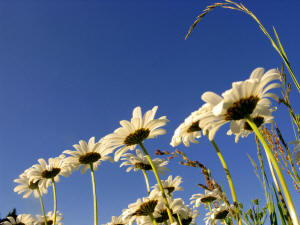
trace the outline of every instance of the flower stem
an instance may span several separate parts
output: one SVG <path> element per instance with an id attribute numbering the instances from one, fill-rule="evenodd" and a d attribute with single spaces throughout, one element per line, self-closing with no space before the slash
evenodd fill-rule
<path id="1" fill-rule="evenodd" d="M 41 193 L 38 187 L 37 190 L 39 197 L 42 211 L 44 219 L 44 221 L 45 225 L 47 225 L 47 219 L 45 213 L 43 201 L 41 195 Z"/>
<path id="2" fill-rule="evenodd" d="M 97 200 L 96 189 L 95 178 L 94 174 L 93 165 L 94 164 L 90 163 L 91 176 L 92 180 L 93 190 L 94 206 L 94 225 L 98 225 L 98 219 L 97 210 L 98 212 L 97 207 Z"/>
<path id="3" fill-rule="evenodd" d="M 56 192 L 56 188 L 54 178 L 52 178 L 53 196 L 54 194 L 54 214 L 53 221 L 53 225 L 55 225 L 56 221 L 57 206 L 57 201 Z"/>
<path id="4" fill-rule="evenodd" d="M 179 222 L 179 225 L 183 225 L 181 219 L 180 215 L 178 214 L 180 213 L 177 213 L 177 217 Z"/>
<path id="5" fill-rule="evenodd" d="M 148 177 L 145 170 L 143 168 L 142 170 L 145 180 L 147 188 L 148 195 L 148 197 L 150 193 L 150 189 Z"/>
<path id="6" fill-rule="evenodd" d="M 157 225 L 157 222 L 154 217 L 152 213 L 151 213 L 149 214 L 148 214 L 151 219 L 153 224 L 156 225 Z"/>
<path id="7" fill-rule="evenodd" d="M 149 162 L 152 168 L 152 170 L 156 178 L 158 184 L 160 188 L 161 193 L 163 198 L 164 203 L 166 207 L 169 219 L 171 224 L 174 222 L 167 199 L 159 176 L 157 171 L 155 165 L 154 165 L 152 160 L 143 144 L 140 142 L 139 144 L 141 148 Z"/>
<path id="8" fill-rule="evenodd" d="M 232 198 L 234 202 L 234 203 L 238 203 L 236 195 L 236 192 L 234 186 L 229 170 L 225 161 L 219 149 L 214 140 L 211 141 L 211 142 L 220 160 L 224 170 L 226 174 L 227 179 L 230 187 Z M 240 217 L 240 213 L 238 213 L 238 221 L 239 225 L 242 225 L 242 221 Z"/>
<path id="9" fill-rule="evenodd" d="M 284 193 L 290 212 L 291 217 L 294 225 L 299 225 L 297 214 L 291 197 L 286 183 L 280 168 L 276 160 L 269 147 L 267 143 L 264 139 L 262 135 L 258 129 L 256 125 L 253 121 L 251 117 L 249 116 L 247 119 L 247 121 L 250 126 L 257 136 L 262 144 L 265 150 L 266 155 L 268 156 L 275 170 L 278 177 Z"/>

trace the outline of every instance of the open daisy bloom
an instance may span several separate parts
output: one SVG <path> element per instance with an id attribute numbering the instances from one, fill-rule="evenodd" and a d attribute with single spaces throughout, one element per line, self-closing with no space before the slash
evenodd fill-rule
<path id="1" fill-rule="evenodd" d="M 34 218 L 29 214 L 22 214 L 18 215 L 16 219 L 12 217 L 7 217 L 7 219 L 8 221 L 1 222 L 1 225 L 34 225 Z"/>
<path id="2" fill-rule="evenodd" d="M 205 194 L 195 194 L 189 199 L 192 200 L 191 203 L 193 206 L 193 208 L 198 207 L 202 204 L 209 204 L 215 201 L 221 201 L 223 197 L 223 193 L 221 193 L 219 189 L 216 188 L 212 190 L 205 190 Z"/>
<path id="3" fill-rule="evenodd" d="M 165 125 L 168 121 L 165 115 L 155 120 L 154 117 L 158 108 L 157 105 L 148 111 L 142 117 L 141 107 L 136 107 L 133 111 L 131 121 L 123 120 L 119 122 L 122 127 L 117 129 L 112 133 L 108 135 L 104 138 L 107 145 L 115 149 L 119 149 L 115 153 L 114 160 L 118 161 L 122 155 L 129 150 L 134 150 L 136 147 L 136 145 L 142 143 L 146 139 L 153 138 L 159 135 L 162 135 L 166 133 L 166 130 L 159 128 Z"/>
<path id="4" fill-rule="evenodd" d="M 169 196 L 171 196 L 174 191 L 179 191 L 183 190 L 183 188 L 179 186 L 182 182 L 182 177 L 178 176 L 176 176 L 173 180 L 172 175 L 170 175 L 167 180 L 162 180 L 162 185 L 164 189 Z M 158 185 L 159 184 L 157 184 L 153 186 L 153 191 L 152 189 L 151 195 L 155 196 L 153 195 L 157 194 L 159 195 L 161 194 L 160 189 Z"/>
<path id="5" fill-rule="evenodd" d="M 212 111 L 204 116 L 200 122 L 200 127 L 202 127 L 205 132 L 209 132 L 209 139 L 211 140 L 214 138 L 215 134 L 220 127 L 226 123 L 231 122 L 231 131 L 238 127 L 237 121 L 251 117 L 253 113 L 257 114 L 258 112 L 261 117 L 270 116 L 270 107 L 271 103 L 269 97 L 277 99 L 276 95 L 272 93 L 266 93 L 271 89 L 280 87 L 280 83 L 274 83 L 268 84 L 273 81 L 280 79 L 280 72 L 276 69 L 272 69 L 264 73 L 264 68 L 257 68 L 252 73 L 249 79 L 244 81 L 234 82 L 232 85 L 232 89 L 226 91 L 222 94 L 223 100 L 219 101 L 220 96 L 212 95 L 211 92 L 206 92 L 202 95 L 202 99 L 207 103 L 214 104 L 217 100 L 219 103 L 213 107 Z"/>
<path id="6" fill-rule="evenodd" d="M 122 217 L 125 220 L 129 220 L 129 223 L 132 224 L 138 217 L 149 216 L 153 214 L 155 209 L 158 202 L 158 200 L 156 199 L 152 199 L 148 197 L 146 197 L 141 200 L 142 199 L 138 199 L 136 202 L 129 205 L 128 204 L 128 209 L 123 210 Z"/>
<path id="7" fill-rule="evenodd" d="M 235 207 L 233 205 L 229 205 L 224 203 L 219 207 L 217 208 L 213 208 L 211 212 L 206 213 L 205 221 L 206 225 L 210 224 L 211 225 L 215 225 L 219 221 L 222 223 L 224 223 L 224 220 L 226 220 L 226 218 L 231 217 Z"/>
<path id="8" fill-rule="evenodd" d="M 91 137 L 87 144 L 84 140 L 80 140 L 78 144 L 73 145 L 73 147 L 77 150 L 75 151 L 69 150 L 65 150 L 63 153 L 70 155 L 70 156 L 65 159 L 66 163 L 73 169 L 79 169 L 81 166 L 81 173 L 85 173 L 90 167 L 90 164 L 94 165 L 93 166 L 93 170 L 96 170 L 102 161 L 104 161 L 108 160 L 113 163 L 113 159 L 107 155 L 113 152 L 112 148 L 108 148 L 103 142 L 103 138 L 99 142 L 95 143 L 95 137 Z"/>
<path id="9" fill-rule="evenodd" d="M 124 225 L 128 224 L 128 219 L 126 220 L 127 219 L 123 219 L 123 215 L 122 215 L 118 217 L 112 216 L 112 218 L 111 222 L 104 224 L 105 225 Z"/>
<path id="10" fill-rule="evenodd" d="M 50 158 L 48 159 L 48 163 L 43 159 L 42 158 L 38 160 L 39 164 L 36 164 L 32 166 L 32 168 L 29 173 L 30 176 L 34 182 L 39 182 L 39 185 L 41 189 L 42 190 L 49 187 L 48 186 L 51 184 L 52 178 L 55 182 L 59 182 L 59 175 L 65 176 L 66 177 L 70 175 L 71 173 L 71 168 L 66 164 L 65 159 L 65 154 L 64 156 L 63 154 L 58 157 L 54 158 Z"/>
<path id="11" fill-rule="evenodd" d="M 34 223 L 34 225 L 45 225 L 45 221 L 43 216 L 41 215 L 36 215 L 36 219 Z M 46 216 L 47 224 L 47 225 L 51 225 L 53 224 L 54 212 L 53 214 L 51 210 L 50 212 L 48 212 Z M 58 225 L 62 225 L 64 223 L 60 222 L 63 220 L 62 214 L 58 211 L 57 210 L 56 217 L 56 223 L 54 224 Z"/>
<path id="12" fill-rule="evenodd" d="M 47 188 L 43 187 L 39 187 L 39 181 L 35 181 L 35 183 L 29 174 L 31 169 L 30 167 L 29 169 L 25 170 L 19 177 L 19 178 L 14 180 L 14 182 L 18 183 L 20 185 L 18 185 L 14 188 L 14 192 L 16 192 L 19 194 L 25 193 L 23 194 L 23 198 L 28 198 L 33 192 L 33 194 L 35 198 L 39 198 L 39 193 L 38 193 L 40 190 L 40 195 L 45 194 L 48 192 Z"/>
<path id="13" fill-rule="evenodd" d="M 126 170 L 127 173 L 133 169 L 134 171 L 143 170 L 147 171 L 152 170 L 152 168 L 148 160 L 144 154 L 138 149 L 136 151 L 136 155 L 129 153 L 123 154 L 121 160 L 125 160 L 124 161 L 120 166 L 120 167 L 125 166 L 129 166 Z M 160 173 L 165 176 L 165 172 L 163 171 L 168 171 L 170 170 L 166 167 L 164 166 L 168 164 L 168 161 L 164 160 L 165 159 L 155 158 L 157 159 L 153 159 L 153 162 L 159 174 Z"/>

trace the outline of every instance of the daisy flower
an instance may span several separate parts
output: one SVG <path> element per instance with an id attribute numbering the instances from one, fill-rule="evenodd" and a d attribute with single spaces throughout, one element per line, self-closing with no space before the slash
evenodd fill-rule
<path id="1" fill-rule="evenodd" d="M 224 203 L 218 208 L 213 208 L 211 212 L 206 213 L 206 217 L 204 218 L 206 225 L 210 224 L 211 225 L 215 225 L 219 220 L 222 224 L 227 217 L 231 217 L 232 215 L 232 211 L 234 211 L 234 206 L 232 205 L 228 205 Z"/>
<path id="2" fill-rule="evenodd" d="M 112 218 L 111 222 L 110 222 L 106 224 L 103 225 L 124 225 L 128 224 L 128 219 L 123 219 L 123 215 L 122 215 L 118 217 L 112 216 Z"/>
<path id="3" fill-rule="evenodd" d="M 129 153 L 123 154 L 121 158 L 121 160 L 124 160 L 120 166 L 120 167 L 125 166 L 129 166 L 126 170 L 127 173 L 133 169 L 135 171 L 142 170 L 149 171 L 147 170 L 152 170 L 152 168 L 148 160 L 144 154 L 138 149 L 136 151 L 136 155 Z M 168 164 L 168 161 L 158 158 L 156 158 L 152 160 L 154 165 L 158 172 L 164 175 L 165 175 L 165 172 L 163 171 L 168 171 L 170 170 L 166 167 L 164 166 Z"/>
<path id="4" fill-rule="evenodd" d="M 39 181 L 35 181 L 35 183 L 30 175 L 29 175 L 31 168 L 30 168 L 26 170 L 20 175 L 19 174 L 19 178 L 14 180 L 14 182 L 19 184 L 14 188 L 14 192 L 16 192 L 19 194 L 25 193 L 23 194 L 23 198 L 28 198 L 33 192 L 34 197 L 37 198 L 39 197 L 39 193 L 38 193 L 40 190 L 40 194 L 47 194 L 48 191 L 47 188 L 39 187 Z"/>
<path id="5" fill-rule="evenodd" d="M 122 219 L 126 220 L 128 219 L 130 224 L 132 224 L 137 218 L 138 217 L 143 216 L 147 216 L 153 213 L 158 202 L 158 200 L 156 199 L 152 199 L 148 197 L 142 199 L 138 199 L 135 203 L 130 204 L 128 207 L 128 209 L 123 210 L 122 217 Z"/>
<path id="6" fill-rule="evenodd" d="M 213 202 L 217 200 L 221 200 L 223 197 L 222 198 L 223 193 L 222 193 L 216 188 L 212 190 L 205 190 L 205 194 L 195 194 L 189 199 L 192 200 L 191 203 L 193 206 L 193 208 L 198 207 L 202 204 L 205 204 Z"/>
<path id="7" fill-rule="evenodd" d="M 154 117 L 158 108 L 157 105 L 150 110 L 148 111 L 142 117 L 141 107 L 136 107 L 133 111 L 131 121 L 123 120 L 119 122 L 122 127 L 117 129 L 112 133 L 105 137 L 105 142 L 114 149 L 119 149 L 115 153 L 115 161 L 118 161 L 123 154 L 129 150 L 134 150 L 136 147 L 136 145 L 142 143 L 146 139 L 153 138 L 159 135 L 162 135 L 166 133 L 166 131 L 160 127 L 164 126 L 168 121 L 165 115 L 155 120 Z"/>
<path id="8" fill-rule="evenodd" d="M 196 218 L 197 218 L 199 214 L 197 210 L 193 210 L 186 206 L 184 206 L 179 212 L 180 220 L 181 218 L 182 225 L 187 225 L 191 224 L 195 225 L 196 223 Z"/>
<path id="9" fill-rule="evenodd" d="M 277 99 L 276 95 L 272 93 L 266 93 L 271 89 L 279 87 L 280 83 L 274 83 L 268 84 L 271 82 L 280 79 L 280 72 L 276 69 L 272 69 L 264 73 L 264 68 L 257 68 L 252 73 L 249 79 L 244 81 L 234 82 L 232 85 L 232 89 L 226 91 L 222 94 L 223 100 L 213 107 L 212 111 L 204 116 L 200 122 L 200 127 L 202 127 L 205 132 L 209 131 L 209 139 L 212 140 L 218 129 L 223 125 L 229 122 L 245 119 L 257 111 L 261 116 L 269 115 L 271 102 L 270 102 L 269 98 Z M 211 95 L 211 92 L 207 92 L 202 95 L 202 100 L 207 103 L 212 104 L 219 100 L 220 96 L 216 97 Z M 233 122 L 230 126 L 234 126 Z"/>
<path id="10" fill-rule="evenodd" d="M 69 165 L 65 163 L 65 154 L 64 156 L 63 154 L 58 157 L 48 159 L 48 163 L 43 159 L 42 158 L 38 160 L 39 164 L 36 164 L 32 166 L 32 168 L 29 173 L 30 177 L 32 177 L 33 181 L 36 182 L 38 181 L 41 189 L 46 189 L 51 184 L 51 180 L 54 179 L 55 182 L 59 182 L 59 175 L 61 175 L 65 177 L 69 176 L 71 173 L 71 169 Z"/>
<path id="11" fill-rule="evenodd" d="M 90 167 L 91 162 L 95 171 L 101 163 L 101 161 L 105 161 L 108 160 L 113 163 L 113 160 L 108 154 L 112 153 L 112 149 L 107 147 L 103 142 L 103 138 L 99 142 L 95 143 L 95 137 L 91 137 L 87 144 L 84 140 L 80 140 L 78 144 L 73 145 L 73 146 L 76 150 L 75 151 L 69 150 L 65 150 L 63 153 L 70 155 L 70 156 L 66 158 L 66 163 L 72 167 L 72 169 L 79 169 L 81 166 L 81 172 L 82 174 L 86 172 Z"/>
<path id="12" fill-rule="evenodd" d="M 183 190 L 183 188 L 179 186 L 182 182 L 182 177 L 178 176 L 176 176 L 173 180 L 172 175 L 170 175 L 167 180 L 162 180 L 162 185 L 164 189 L 169 196 L 175 191 L 179 191 Z M 153 188 L 152 192 L 153 194 L 156 193 L 160 195 L 161 194 L 160 189 L 158 185 L 159 184 L 157 184 L 152 187 Z"/>
<path id="13" fill-rule="evenodd" d="M 241 119 L 243 120 L 233 121 L 232 121 L 230 129 L 227 131 L 227 135 L 235 135 L 235 142 L 237 143 L 240 137 L 245 138 L 250 134 L 254 131 L 253 130 L 245 119 Z M 266 115 L 260 115 L 256 110 L 254 113 L 253 112 L 251 116 L 254 122 L 258 128 L 262 126 L 261 125 L 268 123 L 272 123 L 274 118 L 272 115 L 273 109 L 269 109 L 269 113 Z"/>
<path id="14" fill-rule="evenodd" d="M 29 214 L 22 214 L 18 215 L 16 219 L 13 217 L 8 216 L 10 217 L 7 217 L 7 219 L 8 221 L 1 222 L 1 225 L 34 225 L 34 218 Z"/>
<path id="15" fill-rule="evenodd" d="M 34 222 L 34 225 L 45 225 L 45 221 L 43 216 L 41 215 L 36 215 L 36 218 Z M 51 225 L 53 224 L 54 212 L 53 214 L 51 210 L 50 212 L 48 212 L 46 216 L 47 224 L 47 225 Z M 62 214 L 58 211 L 57 210 L 56 217 L 56 223 L 54 224 L 59 225 L 63 225 L 63 223 L 61 222 L 63 219 Z"/>

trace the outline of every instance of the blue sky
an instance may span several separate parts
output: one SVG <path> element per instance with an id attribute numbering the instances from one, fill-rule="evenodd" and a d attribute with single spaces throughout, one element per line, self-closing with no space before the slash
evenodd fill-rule
<path id="1" fill-rule="evenodd" d="M 18 1 L 13 0 L 0 2 L 0 137 L 1 156 L 0 161 L 0 212 L 2 217 L 15 206 L 19 213 L 41 214 L 38 198 L 24 199 L 13 192 L 15 178 L 39 159 L 58 156 L 63 150 L 69 149 L 81 139 L 87 140 L 94 135 L 97 140 L 119 127 L 119 121 L 131 118 L 132 109 L 139 104 L 144 112 L 158 104 L 158 116 L 166 115 L 170 121 L 166 126 L 167 134 L 145 143 L 152 155 L 155 149 L 174 151 L 169 143 L 176 127 L 192 112 L 202 105 L 201 94 L 206 91 L 213 91 L 220 94 L 231 87 L 231 82 L 248 78 L 252 70 L 258 67 L 271 68 L 280 67 L 282 61 L 253 20 L 242 13 L 218 9 L 200 22 L 188 40 L 184 40 L 187 30 L 197 16 L 211 1 L 158 1 L 122 0 L 106 1 Z M 119 216 L 123 208 L 146 194 L 145 186 L 142 174 L 125 173 L 125 168 L 119 168 L 120 163 L 103 163 L 96 173 L 96 178 L 99 202 L 100 224 L 109 222 L 112 215 Z M 297 77 L 299 69 L 300 36 L 299 1 L 256 1 L 242 2 L 258 16 L 269 31 L 275 26 Z M 263 198 L 262 190 L 246 154 L 255 158 L 256 152 L 253 135 L 236 144 L 233 137 L 225 135 L 228 127 L 224 127 L 217 133 L 216 138 L 227 161 L 237 190 L 238 199 L 247 206 L 254 197 Z M 57 185 L 58 209 L 64 214 L 64 224 L 81 225 L 93 223 L 92 198 L 90 175 L 75 172 L 68 178 L 63 178 Z M 185 151 L 191 159 L 200 161 L 212 170 L 215 179 L 229 191 L 222 168 L 215 153 L 206 138 L 202 138 L 199 144 L 186 148 L 181 144 L 178 149 Z M 189 196 L 203 191 L 195 184 L 205 182 L 197 170 L 183 167 L 172 161 L 169 165 L 170 174 L 183 176 L 185 192 L 177 195 L 188 201 Z M 287 111 L 281 105 L 274 116 L 288 142 L 294 140 Z M 299 95 L 294 87 L 291 96 L 296 112 L 300 110 L 297 99 Z M 47 211 L 52 209 L 52 190 L 44 197 Z M 290 191 L 295 198 L 296 209 L 300 212 L 300 202 L 297 194 L 291 185 Z"/>

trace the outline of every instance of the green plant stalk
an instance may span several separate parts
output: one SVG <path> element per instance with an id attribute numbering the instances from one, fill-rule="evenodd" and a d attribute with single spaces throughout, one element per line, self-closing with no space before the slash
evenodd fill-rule
<path id="1" fill-rule="evenodd" d="M 183 225 L 181 219 L 180 215 L 178 214 L 180 213 L 177 213 L 177 217 L 179 222 L 179 225 Z"/>
<path id="2" fill-rule="evenodd" d="M 54 214 L 53 221 L 53 225 L 55 225 L 56 221 L 57 206 L 57 202 L 56 189 L 54 178 L 52 178 L 53 196 L 54 194 Z"/>
<path id="3" fill-rule="evenodd" d="M 43 201 L 41 195 L 41 193 L 38 187 L 37 190 L 39 196 L 42 212 L 44 219 L 44 221 L 45 225 L 47 225 L 47 219 L 45 213 Z"/>
<path id="4" fill-rule="evenodd" d="M 236 192 L 234 186 L 229 170 L 225 161 L 219 149 L 214 140 L 211 141 L 211 142 L 220 160 L 226 175 L 230 188 L 232 196 L 234 203 L 238 203 L 236 195 Z M 239 225 L 242 225 L 242 219 L 241 221 L 240 213 L 238 213 L 238 221 Z"/>
<path id="5" fill-rule="evenodd" d="M 92 180 L 93 191 L 93 195 L 94 209 L 94 225 L 98 225 L 98 216 L 97 212 L 98 214 L 97 205 L 97 200 L 96 189 L 95 178 L 94 174 L 93 165 L 94 164 L 90 163 L 91 176 Z"/>
<path id="6" fill-rule="evenodd" d="M 156 178 L 158 184 L 160 188 L 161 193 L 163 198 L 164 203 L 166 207 L 169 219 L 171 224 L 174 222 L 167 199 L 159 176 L 155 166 L 149 154 L 146 149 L 142 143 L 141 141 L 139 144 L 141 148 L 149 162 L 152 168 L 152 170 Z"/>
<path id="7" fill-rule="evenodd" d="M 143 168 L 142 170 L 145 180 L 148 194 L 149 197 L 150 191 L 150 187 L 148 177 L 145 170 Z"/>
<path id="8" fill-rule="evenodd" d="M 257 136 L 262 144 L 265 150 L 266 155 L 269 157 L 272 164 L 276 172 L 283 190 L 290 212 L 291 217 L 294 225 L 299 225 L 299 223 L 296 211 L 291 197 L 286 183 L 282 173 L 278 164 L 267 143 L 264 139 L 262 135 L 255 124 L 250 116 L 248 116 L 247 121 L 250 126 Z"/>
<path id="9" fill-rule="evenodd" d="M 291 219 L 287 208 L 286 205 L 284 198 L 283 198 L 281 190 L 276 177 L 274 171 L 274 169 L 271 163 L 269 156 L 267 154 L 267 159 L 271 173 L 273 180 L 275 184 L 276 189 L 278 193 L 280 200 L 283 206 L 283 210 L 287 211 L 285 213 L 288 218 Z"/>
<path id="10" fill-rule="evenodd" d="M 157 221 L 155 219 L 152 213 L 150 213 L 149 216 L 151 219 L 153 224 L 156 225 L 157 225 Z"/>

